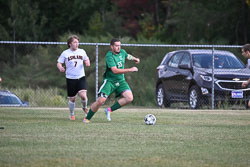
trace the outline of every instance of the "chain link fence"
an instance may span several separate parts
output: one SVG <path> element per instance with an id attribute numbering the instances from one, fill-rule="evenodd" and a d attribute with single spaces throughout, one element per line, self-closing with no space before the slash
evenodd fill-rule
<path id="1" fill-rule="evenodd" d="M 241 109 L 247 107 L 249 96 L 249 88 L 242 88 L 241 84 L 250 77 L 250 71 L 243 66 L 246 61 L 241 55 L 241 46 L 219 45 L 174 45 L 152 44 L 122 44 L 122 48 L 132 55 L 140 58 L 141 62 L 137 65 L 130 61 L 126 61 L 126 68 L 136 66 L 140 70 L 136 73 L 128 73 L 124 75 L 133 92 L 134 100 L 130 106 L 164 107 L 175 108 L 197 108 L 212 109 L 216 108 L 230 109 L 234 108 Z M 66 107 L 68 102 L 66 91 L 66 86 L 65 75 L 59 72 L 56 66 L 57 59 L 63 50 L 67 49 L 67 42 L 34 42 L 0 41 L 0 76 L 3 80 L 0 86 L 0 90 L 8 90 L 14 93 L 24 101 L 28 101 L 30 107 Z M 109 43 L 80 43 L 79 47 L 85 50 L 90 59 L 91 63 L 91 67 L 85 67 L 88 89 L 89 104 L 95 101 L 97 97 L 98 88 L 102 83 L 102 78 L 105 68 L 105 55 L 110 49 Z M 112 104 L 115 97 L 111 95 L 106 105 Z M 219 65 L 220 61 L 224 61 L 224 65 Z M 78 97 L 77 106 L 81 104 Z"/>

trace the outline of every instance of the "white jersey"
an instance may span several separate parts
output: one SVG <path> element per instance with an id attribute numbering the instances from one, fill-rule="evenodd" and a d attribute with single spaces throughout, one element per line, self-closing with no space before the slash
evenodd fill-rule
<path id="1" fill-rule="evenodd" d="M 58 58 L 57 62 L 62 63 L 62 64 L 65 63 L 66 67 L 66 78 L 71 79 L 78 79 L 84 76 L 85 76 L 85 72 L 83 63 L 84 61 L 89 59 L 86 53 L 83 49 L 78 49 L 74 51 L 73 51 L 69 49 L 63 51 L 59 58 Z"/>

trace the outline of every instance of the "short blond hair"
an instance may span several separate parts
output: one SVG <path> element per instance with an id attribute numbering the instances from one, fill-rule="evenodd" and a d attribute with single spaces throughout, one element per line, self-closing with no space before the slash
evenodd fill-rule
<path id="1" fill-rule="evenodd" d="M 78 36 L 76 35 L 72 35 L 68 37 L 67 42 L 68 47 L 70 48 L 70 45 L 69 44 L 75 39 L 77 39 L 79 41 L 80 40 Z"/>

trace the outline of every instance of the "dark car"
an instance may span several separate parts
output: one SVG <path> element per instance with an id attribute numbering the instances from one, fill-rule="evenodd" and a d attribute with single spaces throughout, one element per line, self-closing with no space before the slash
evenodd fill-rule
<path id="1" fill-rule="evenodd" d="M 17 106 L 24 107 L 29 106 L 29 103 L 28 102 L 24 102 L 17 96 L 13 93 L 9 91 L 5 90 L 0 90 L 0 108 L 1 106 L 4 107 L 10 106 L 19 107 Z"/>
<path id="2" fill-rule="evenodd" d="M 158 107 L 170 107 L 171 103 L 176 102 L 188 102 L 191 109 L 198 109 L 204 104 L 211 104 L 212 87 L 212 82 L 214 81 L 214 97 L 215 104 L 219 104 L 216 102 L 222 102 L 237 103 L 241 102 L 247 104 L 250 94 L 250 87 L 242 88 L 241 83 L 250 79 L 250 69 L 245 68 L 245 65 L 232 53 L 228 51 L 208 50 L 199 49 L 197 50 L 183 50 L 173 51 L 166 54 L 161 63 L 157 68 L 156 89 L 156 99 Z M 214 69 L 212 68 L 214 63 Z M 213 79 L 213 73 L 214 75 L 214 80 Z"/>

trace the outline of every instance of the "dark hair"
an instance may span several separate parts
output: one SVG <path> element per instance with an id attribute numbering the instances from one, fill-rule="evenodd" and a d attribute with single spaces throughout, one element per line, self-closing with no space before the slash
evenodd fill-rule
<path id="1" fill-rule="evenodd" d="M 245 52 L 248 51 L 250 52 L 250 44 L 244 44 L 246 45 L 242 45 L 244 46 L 242 47 Z"/>
<path id="2" fill-rule="evenodd" d="M 110 45 L 114 45 L 115 42 L 120 42 L 120 39 L 116 38 L 113 38 L 110 43 Z"/>
<path id="3" fill-rule="evenodd" d="M 72 35 L 68 37 L 67 42 L 68 47 L 70 48 L 70 45 L 69 44 L 75 39 L 77 39 L 79 42 L 79 37 L 76 35 Z"/>

